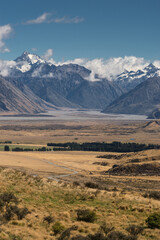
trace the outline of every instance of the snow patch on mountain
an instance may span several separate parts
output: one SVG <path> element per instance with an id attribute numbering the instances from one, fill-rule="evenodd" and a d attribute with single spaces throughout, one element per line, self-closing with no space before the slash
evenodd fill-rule
<path id="1" fill-rule="evenodd" d="M 31 54 L 26 51 L 24 51 L 22 55 L 16 59 L 14 60 L 18 63 L 22 63 L 27 62 L 29 64 L 34 64 L 39 63 L 37 64 L 44 63 L 45 63 L 45 60 L 37 55 L 35 54 Z"/>
<path id="2" fill-rule="evenodd" d="M 111 58 L 106 60 L 101 58 L 102 59 L 95 59 L 91 60 L 78 58 L 79 59 L 69 60 L 65 62 L 59 62 L 56 64 L 54 65 L 60 65 L 72 63 L 73 64 L 78 64 L 90 70 L 91 70 L 91 74 L 88 79 L 88 80 L 93 81 L 97 81 L 97 75 L 100 79 L 102 78 L 106 78 L 111 81 L 114 81 L 117 75 L 118 75 L 125 71 L 135 71 L 144 69 L 150 62 L 145 60 L 144 58 L 137 58 L 133 56 L 125 56 L 123 59 L 122 57 L 116 58 Z"/>
<path id="3" fill-rule="evenodd" d="M 126 81 L 130 82 L 134 80 L 135 79 L 145 78 L 147 79 L 158 75 L 159 77 L 160 69 L 156 67 L 152 64 L 149 64 L 148 66 L 141 70 L 135 71 L 126 71 L 118 75 L 117 78 L 118 81 Z"/>
<path id="4" fill-rule="evenodd" d="M 23 73 L 24 73 L 30 70 L 31 68 L 31 64 L 27 63 L 29 62 L 23 61 L 21 63 L 20 61 L 17 65 L 16 63 L 16 69 L 17 69 Z"/>
<path id="5" fill-rule="evenodd" d="M 101 58 L 102 59 L 94 59 L 92 60 L 80 58 L 75 59 L 61 62 L 57 62 L 52 58 L 53 52 L 50 48 L 45 55 L 41 57 L 35 54 L 32 54 L 26 51 L 24 51 L 22 55 L 13 61 L 6 61 L 0 60 L 0 75 L 4 76 L 8 76 L 12 73 L 13 76 L 15 70 L 16 74 L 18 70 L 21 73 L 26 73 L 32 70 L 32 77 L 50 78 L 54 77 L 55 72 L 54 67 L 57 67 L 56 76 L 57 77 L 61 75 L 61 71 L 66 72 L 75 71 L 87 80 L 92 81 L 99 81 L 104 78 L 105 78 L 111 81 L 126 81 L 130 82 L 136 79 L 147 78 L 156 76 L 160 76 L 160 61 L 158 60 L 154 61 L 153 64 L 143 58 L 137 58 L 133 56 L 128 56 L 116 58 L 111 58 L 106 60 Z M 90 71 L 89 73 L 83 72 L 82 66 Z"/>

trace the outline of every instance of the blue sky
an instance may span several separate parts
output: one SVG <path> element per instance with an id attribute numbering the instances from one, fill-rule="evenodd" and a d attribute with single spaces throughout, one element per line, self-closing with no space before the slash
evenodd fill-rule
<path id="1" fill-rule="evenodd" d="M 18 56 L 25 50 L 32 52 L 33 49 L 37 49 L 36 52 L 39 55 L 43 55 L 47 49 L 53 49 L 54 59 L 57 61 L 79 58 L 87 58 L 91 59 L 98 58 L 102 58 L 107 59 L 113 57 L 136 56 L 151 60 L 159 59 L 160 47 L 160 0 L 72 0 L 1 0 L 0 15 L 0 59 L 14 59 Z"/>

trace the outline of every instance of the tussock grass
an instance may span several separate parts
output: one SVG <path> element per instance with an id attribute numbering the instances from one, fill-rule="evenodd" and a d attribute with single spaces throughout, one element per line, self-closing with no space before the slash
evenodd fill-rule
<path id="1" fill-rule="evenodd" d="M 146 226 L 145 222 L 148 216 L 159 209 L 159 202 L 151 199 L 143 198 L 140 193 L 134 192 L 131 193 L 126 191 L 126 194 L 121 193 L 121 191 L 117 189 L 117 191 L 109 191 L 92 189 L 82 186 L 76 186 L 72 184 L 62 182 L 48 181 L 45 179 L 37 177 L 33 177 L 18 171 L 9 169 L 1 168 L 0 171 L 0 185 L 1 183 L 0 195 L 4 192 L 12 192 L 19 200 L 19 208 L 28 208 L 29 212 L 22 220 L 14 218 L 6 223 L 1 225 L 0 239 L 40 239 L 57 239 L 66 234 L 70 234 L 70 239 L 77 235 L 95 235 L 97 232 L 105 230 L 101 227 L 106 221 L 105 231 L 119 231 L 126 235 L 128 234 L 126 229 L 130 226 L 135 225 L 142 225 Z M 93 223 L 77 220 L 77 210 L 82 210 L 84 209 L 88 209 L 96 214 L 96 217 Z M 158 239 L 159 232 L 157 230 L 145 229 L 143 235 L 140 234 L 138 239 L 149 239 Z M 55 225 L 57 230 L 55 236 L 54 227 Z M 76 228 L 72 227 L 76 224 Z M 70 230 L 74 228 L 74 232 Z M 57 222 L 60 223 L 58 226 Z M 61 233 L 67 231 L 63 234 Z"/>

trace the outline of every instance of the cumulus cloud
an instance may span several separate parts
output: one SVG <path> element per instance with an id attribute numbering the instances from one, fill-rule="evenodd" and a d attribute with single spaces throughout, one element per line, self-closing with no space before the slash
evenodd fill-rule
<path id="1" fill-rule="evenodd" d="M 142 70 L 151 63 L 148 61 L 143 58 L 138 58 L 134 56 L 125 56 L 123 59 L 122 57 L 116 58 L 104 59 L 102 58 L 98 59 L 93 59 L 91 60 L 83 58 L 77 58 L 73 60 L 69 60 L 65 61 L 57 62 L 52 58 L 53 54 L 53 50 L 52 49 L 48 49 L 45 53 L 43 57 L 44 60 L 49 63 L 58 66 L 65 64 L 77 64 L 85 67 L 90 70 L 91 70 L 91 75 L 86 79 L 92 81 L 97 81 L 102 78 L 106 78 L 111 81 L 115 80 L 117 75 L 118 75 L 125 71 L 133 71 Z M 13 67 L 20 68 L 14 61 L 6 61 L 0 60 L 0 74 L 3 76 L 8 76 Z M 42 77 L 41 73 L 43 69 L 42 70 L 43 65 L 40 65 L 40 67 L 36 69 L 33 73 L 32 77 Z M 26 65 L 28 64 L 23 63 L 23 68 L 19 69 L 22 71 L 28 71 L 30 66 Z M 157 60 L 152 63 L 157 67 L 160 68 L 160 61 Z M 46 77 L 53 77 L 53 73 L 49 74 L 44 76 Z M 99 78 L 95 77 L 95 74 Z"/>
<path id="2" fill-rule="evenodd" d="M 54 76 L 52 72 L 50 72 L 47 74 L 42 74 L 43 70 L 43 66 L 42 65 L 40 66 L 33 71 L 32 76 L 32 77 L 36 77 L 43 78 L 41 77 L 46 78 L 53 78 Z"/>
<path id="3" fill-rule="evenodd" d="M 56 63 L 56 65 L 69 64 L 69 63 L 78 64 L 83 66 L 91 70 L 92 71 L 88 79 L 89 80 L 93 81 L 97 81 L 97 78 L 95 78 L 95 74 L 97 75 L 98 73 L 99 78 L 106 78 L 109 80 L 114 80 L 115 76 L 125 71 L 136 71 L 140 69 L 141 70 L 147 66 L 150 62 L 145 60 L 144 58 L 138 58 L 134 56 L 125 56 L 124 58 L 120 57 L 118 58 L 102 59 L 104 58 L 89 60 L 84 58 L 78 58 L 73 60 L 69 60 L 65 62 L 60 62 Z"/>
<path id="4" fill-rule="evenodd" d="M 8 24 L 6 25 L 0 26 L 0 52 L 7 52 L 11 51 L 6 47 L 4 40 L 8 38 L 12 32 L 13 31 L 12 27 Z"/>
<path id="5" fill-rule="evenodd" d="M 12 68 L 16 66 L 16 62 L 14 61 L 12 61 L 0 60 L 0 75 L 4 77 L 8 76 L 12 70 Z"/>
<path id="6" fill-rule="evenodd" d="M 49 61 L 53 55 L 53 49 L 48 49 L 45 53 L 43 57 L 43 59 L 46 59 L 44 60 Z"/>
<path id="7" fill-rule="evenodd" d="M 160 60 L 155 60 L 153 63 L 154 66 L 158 68 L 160 68 Z"/>
<path id="8" fill-rule="evenodd" d="M 36 19 L 29 20 L 25 23 L 28 24 L 40 24 L 46 22 L 47 22 L 48 19 L 50 15 L 50 13 L 43 13 L 43 14 L 36 18 Z"/>

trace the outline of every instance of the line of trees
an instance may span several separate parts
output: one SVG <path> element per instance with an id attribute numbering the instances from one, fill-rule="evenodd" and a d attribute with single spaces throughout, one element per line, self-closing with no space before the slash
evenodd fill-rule
<path id="1" fill-rule="evenodd" d="M 54 151 L 90 151 L 109 152 L 136 152 L 145 150 L 150 149 L 160 149 L 160 145 L 150 144 L 149 145 L 136 143 L 124 143 L 113 141 L 115 142 L 110 143 L 100 142 L 94 142 L 78 143 L 74 142 L 60 143 L 48 143 L 47 146 L 52 146 Z"/>
<path id="2" fill-rule="evenodd" d="M 99 142 L 94 142 L 78 143 L 74 142 L 60 143 L 48 143 L 47 145 L 49 148 L 45 147 L 36 148 L 36 149 L 31 148 L 27 148 L 17 147 L 11 149 L 11 151 L 17 152 L 28 151 L 50 151 L 53 149 L 53 151 L 87 151 L 106 152 L 136 152 L 151 149 L 160 149 L 160 145 L 150 144 L 146 145 L 148 144 L 130 143 L 126 143 L 116 142 L 116 141 L 111 143 Z M 10 147 L 6 145 L 4 147 L 4 151 L 10 151 Z M 54 147 L 52 148 L 49 147 Z"/>
<path id="3" fill-rule="evenodd" d="M 12 144 L 12 141 L 7 141 L 9 140 L 2 142 L 0 142 L 0 144 Z"/>
<path id="4" fill-rule="evenodd" d="M 12 148 L 11 151 L 17 152 L 21 152 L 36 151 L 50 151 L 53 149 L 44 147 L 33 149 L 34 148 L 29 148 L 15 147 L 16 148 Z M 10 147 L 6 145 L 5 147 L 4 145 L 4 151 L 10 151 Z"/>

